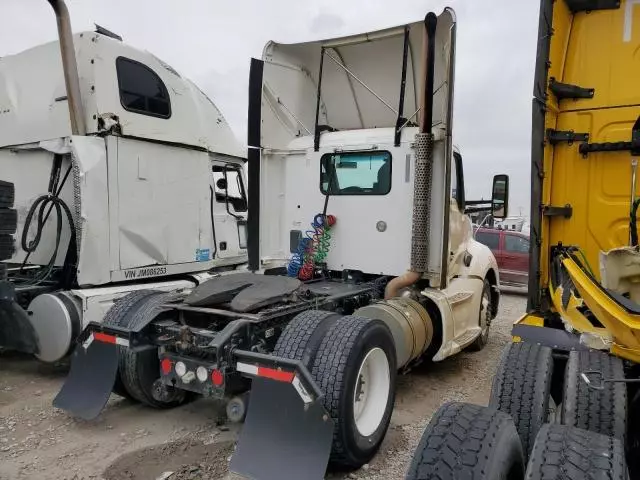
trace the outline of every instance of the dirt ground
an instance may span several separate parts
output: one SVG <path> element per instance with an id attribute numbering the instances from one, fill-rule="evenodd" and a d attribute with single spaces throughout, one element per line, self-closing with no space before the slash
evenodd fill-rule
<path id="1" fill-rule="evenodd" d="M 68 372 L 68 365 L 44 365 L 27 357 L 0 351 L 0 479 L 77 480 L 85 479 L 164 480 L 215 480 L 236 478 L 227 473 L 228 465 L 240 427 L 236 425 L 220 425 L 223 406 L 210 400 L 202 399 L 170 411 L 152 410 L 113 395 L 101 416 L 93 422 L 76 421 L 50 404 Z M 370 479 L 403 479 L 408 466 L 408 462 L 424 428 L 439 405 L 449 400 L 461 400 L 481 404 L 487 404 L 493 373 L 503 346 L 508 340 L 512 322 L 524 312 L 526 300 L 523 295 L 505 294 L 502 298 L 499 315 L 492 325 L 490 340 L 483 352 L 465 352 L 437 364 L 424 365 L 399 378 L 396 403 L 391 426 L 380 451 L 370 464 L 355 472 L 331 474 L 326 478 L 334 480 L 349 478 Z"/>

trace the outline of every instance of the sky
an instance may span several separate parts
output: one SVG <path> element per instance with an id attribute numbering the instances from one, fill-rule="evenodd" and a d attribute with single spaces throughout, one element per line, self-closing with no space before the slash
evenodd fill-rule
<path id="1" fill-rule="evenodd" d="M 531 106 L 538 20 L 538 0 L 360 0 L 67 0 L 74 32 L 93 29 L 94 22 L 122 36 L 128 44 L 150 51 L 199 85 L 218 106 L 240 140 L 246 142 L 248 72 L 250 57 L 260 58 L 265 44 L 270 40 L 288 43 L 339 36 L 384 28 L 420 20 L 432 8 L 439 14 L 444 4 L 456 10 L 458 22 L 454 123 L 454 142 L 463 154 L 466 195 L 468 199 L 489 198 L 493 174 L 505 173 L 510 176 L 510 215 L 529 214 Z M 8 55 L 57 38 L 55 19 L 47 0 L 0 0 L 0 56 Z"/>

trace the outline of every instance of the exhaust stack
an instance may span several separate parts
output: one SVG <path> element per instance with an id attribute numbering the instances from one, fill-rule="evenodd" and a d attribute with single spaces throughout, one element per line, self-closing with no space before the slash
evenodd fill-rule
<path id="1" fill-rule="evenodd" d="M 48 0 L 56 15 L 59 39 L 67 97 L 72 135 L 86 135 L 86 130 L 85 119 L 83 114 L 78 72 L 69 13 L 64 0 Z"/>
<path id="2" fill-rule="evenodd" d="M 435 37 L 437 25 L 437 16 L 431 11 L 425 18 L 425 33 L 423 37 L 423 58 L 425 58 L 422 77 L 424 82 L 420 107 L 421 113 L 419 125 L 419 132 L 416 136 L 416 159 L 414 189 L 412 237 L 411 246 L 410 269 L 404 274 L 390 281 L 385 289 L 385 299 L 389 299 L 397 296 L 398 291 L 417 282 L 428 269 L 429 259 L 430 207 L 432 176 L 434 137 L 432 131 L 433 109 L 433 95 L 435 64 Z"/>

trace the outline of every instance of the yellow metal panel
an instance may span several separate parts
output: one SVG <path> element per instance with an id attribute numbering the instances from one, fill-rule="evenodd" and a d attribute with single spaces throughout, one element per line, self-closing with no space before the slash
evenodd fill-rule
<path id="1" fill-rule="evenodd" d="M 617 344 L 613 344 L 611 348 L 611 353 L 622 358 L 632 361 L 636 363 L 640 363 L 640 350 L 627 348 Z"/>
<path id="2" fill-rule="evenodd" d="M 577 13 L 574 17 L 567 52 L 563 78 L 565 83 L 577 84 L 586 87 L 595 88 L 596 92 L 593 99 L 582 99 L 562 102 L 562 110 L 609 108 L 616 106 L 640 105 L 640 90 L 637 83 L 640 78 L 640 52 L 638 48 L 640 41 L 640 5 L 636 2 L 623 1 L 619 9 Z"/>
<path id="3" fill-rule="evenodd" d="M 589 278 L 581 268 L 571 259 L 564 259 L 563 264 L 588 308 L 613 337 L 614 342 L 640 354 L 640 315 L 630 314 L 620 305 L 603 292 L 601 288 Z"/>
<path id="4" fill-rule="evenodd" d="M 629 244 L 629 213 L 631 198 L 631 157 L 629 152 L 606 152 L 590 153 L 586 159 L 578 151 L 578 144 L 561 143 L 555 147 L 553 158 L 553 175 L 549 183 L 551 187 L 551 205 L 571 205 L 573 209 L 572 218 L 555 217 L 551 220 L 548 238 L 551 246 L 560 243 L 579 246 L 584 252 L 594 272 L 599 278 L 599 252 Z M 561 113 L 558 118 L 558 129 L 590 133 L 590 142 L 613 142 L 630 140 L 632 126 L 640 114 L 640 107 L 621 108 Z M 636 184 L 636 192 L 640 194 L 640 188 Z"/>
<path id="5" fill-rule="evenodd" d="M 564 1 L 554 1 L 552 27 L 554 32 L 551 41 L 549 56 L 549 64 L 548 79 L 553 77 L 562 82 L 564 74 L 564 68 L 573 17 Z M 541 223 L 541 236 L 542 242 L 540 254 L 540 285 L 543 289 L 548 285 L 549 247 L 549 219 L 543 217 Z M 542 188 L 542 204 L 551 205 L 551 184 L 549 180 L 553 178 L 553 159 L 554 147 L 547 142 L 545 147 L 543 164 L 544 178 Z M 547 111 L 545 117 L 545 129 L 556 129 L 558 106 L 555 96 L 548 89 L 547 94 Z"/>
<path id="6" fill-rule="evenodd" d="M 584 303 L 580 300 L 579 300 L 572 294 L 569 299 L 566 310 L 563 305 L 562 298 L 563 292 L 561 288 L 554 289 L 551 283 L 549 289 L 554 307 L 564 321 L 569 323 L 572 327 L 582 333 L 585 332 L 597 333 L 599 329 L 595 328 L 591 323 L 578 309 Z"/>
<path id="7" fill-rule="evenodd" d="M 640 77 L 640 3 L 623 1 L 619 9 L 571 13 L 563 0 L 554 1 L 548 78 L 586 88 L 596 88 L 593 99 L 565 99 L 558 103 L 553 93 L 547 92 L 546 128 L 588 133 L 590 143 L 629 141 L 633 124 L 640 114 L 640 89 L 637 82 Z M 549 280 L 549 248 L 561 242 L 566 245 L 575 245 L 583 249 L 594 272 L 599 276 L 598 261 L 599 252 L 628 244 L 628 218 L 631 194 L 631 158 L 629 152 L 611 152 L 591 153 L 585 158 L 578 152 L 579 142 L 570 145 L 565 142 L 552 146 L 547 142 L 544 152 L 544 176 L 542 190 L 542 205 L 562 206 L 571 205 L 574 211 L 570 219 L 559 217 L 544 217 L 541 222 L 540 287 L 547 288 Z"/>
<path id="8" fill-rule="evenodd" d="M 527 313 L 514 322 L 514 324 L 519 325 L 542 326 L 544 326 L 544 318 L 538 314 Z"/>

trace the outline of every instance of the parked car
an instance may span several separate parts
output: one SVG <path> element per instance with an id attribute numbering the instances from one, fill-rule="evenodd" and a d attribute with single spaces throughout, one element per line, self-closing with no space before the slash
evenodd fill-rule
<path id="1" fill-rule="evenodd" d="M 522 286 L 528 284 L 529 249 L 530 243 L 529 236 L 523 233 L 510 230 L 486 228 L 479 228 L 475 234 L 475 239 L 489 247 L 493 253 L 498 263 L 501 284 Z"/>

